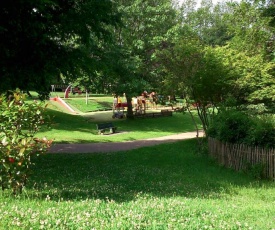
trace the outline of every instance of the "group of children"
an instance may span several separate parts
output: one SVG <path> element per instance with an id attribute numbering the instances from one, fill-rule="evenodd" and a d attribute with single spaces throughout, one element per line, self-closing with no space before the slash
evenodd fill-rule
<path id="1" fill-rule="evenodd" d="M 121 108 L 122 107 L 127 107 L 127 102 L 125 94 L 123 96 L 123 100 L 120 96 L 114 95 L 113 98 L 113 109 Z"/>
<path id="2" fill-rule="evenodd" d="M 140 96 L 133 97 L 132 100 L 132 105 L 133 109 L 137 112 L 144 112 L 149 105 L 152 108 L 156 108 L 157 102 L 157 97 L 155 92 L 151 92 L 149 95 L 145 90 Z M 115 110 L 119 110 L 122 108 L 127 107 L 127 102 L 125 94 L 124 93 L 122 99 L 120 96 L 116 95 L 114 95 L 113 100 L 113 109 Z"/>

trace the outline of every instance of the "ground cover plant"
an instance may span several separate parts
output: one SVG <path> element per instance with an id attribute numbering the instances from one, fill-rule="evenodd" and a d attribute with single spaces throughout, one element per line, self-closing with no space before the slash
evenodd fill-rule
<path id="1" fill-rule="evenodd" d="M 37 159 L 35 167 L 36 174 L 32 176 L 31 180 L 20 196 L 13 197 L 6 193 L 0 193 L 0 229 L 275 229 L 275 200 L 274 196 L 275 188 L 274 183 L 267 181 L 257 181 L 248 175 L 220 167 L 206 155 L 198 154 L 196 147 L 196 140 L 187 140 L 171 144 L 165 144 L 123 152 L 100 154 L 48 154 Z"/>

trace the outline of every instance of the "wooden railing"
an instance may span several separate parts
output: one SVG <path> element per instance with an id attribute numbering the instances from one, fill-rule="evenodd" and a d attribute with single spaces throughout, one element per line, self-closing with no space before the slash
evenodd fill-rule
<path id="1" fill-rule="evenodd" d="M 238 171 L 247 169 L 247 167 L 258 165 L 262 165 L 263 169 L 262 173 L 264 177 L 269 178 L 275 180 L 275 149 L 266 149 L 259 147 L 255 147 L 247 146 L 243 144 L 224 143 L 218 140 L 209 137 L 208 142 L 209 154 L 216 159 L 217 159 L 220 164 L 226 166 L 224 167 L 232 168 Z"/>

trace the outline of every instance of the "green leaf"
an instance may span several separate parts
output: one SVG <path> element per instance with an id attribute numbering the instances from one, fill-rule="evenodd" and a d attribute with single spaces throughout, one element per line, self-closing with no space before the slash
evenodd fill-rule
<path id="1" fill-rule="evenodd" d="M 25 152 L 26 148 L 21 148 L 19 152 L 19 156 L 23 156 L 24 152 Z"/>
<path id="2" fill-rule="evenodd" d="M 6 135 L 2 140 L 2 145 L 5 146 L 9 143 L 6 141 L 7 139 Z"/>
<path id="3" fill-rule="evenodd" d="M 6 169 L 10 169 L 10 165 L 4 162 L 3 165 Z"/>

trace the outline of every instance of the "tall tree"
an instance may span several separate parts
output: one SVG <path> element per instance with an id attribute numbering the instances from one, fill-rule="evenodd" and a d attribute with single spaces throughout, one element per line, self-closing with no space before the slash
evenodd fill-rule
<path id="1" fill-rule="evenodd" d="M 270 17 L 262 17 L 263 7 L 263 1 L 257 1 L 253 2 L 248 0 L 243 0 L 238 4 L 236 3 L 231 5 L 233 10 L 232 14 L 228 17 L 230 21 L 230 31 L 234 34 L 234 38 L 231 41 L 230 45 L 236 49 L 240 51 L 245 51 L 248 55 L 252 55 L 259 54 L 266 55 L 267 42 L 273 39 L 274 33 L 274 28 L 270 27 L 269 22 L 273 19 Z"/>
<path id="2" fill-rule="evenodd" d="M 64 74 L 67 78 L 73 78 L 84 71 L 88 71 L 95 66 L 99 67 L 98 63 L 101 57 L 100 48 L 100 42 L 107 42 L 111 35 L 107 26 L 116 26 L 119 22 L 119 14 L 117 13 L 116 6 L 111 0 L 89 0 L 85 1 L 77 0 L 16 0 L 11 2 L 7 1 L 1 1 L 0 26 L 1 43 L 0 44 L 0 68 L 1 82 L 0 91 L 18 87 L 27 90 L 34 89 L 40 91 L 48 90 L 48 86 L 60 73 Z"/>
<path id="3" fill-rule="evenodd" d="M 191 102 L 195 102 L 196 107 L 199 117 L 200 117 L 205 131 L 207 130 L 209 123 L 209 112 L 217 109 L 219 104 L 223 101 L 230 92 L 229 84 L 230 74 L 227 67 L 223 63 L 217 52 L 211 47 L 204 47 L 199 38 L 196 38 L 192 33 L 188 36 L 183 37 L 179 40 L 175 41 L 175 45 L 168 49 L 161 51 L 158 55 L 161 61 L 163 67 L 167 74 L 163 83 L 171 87 L 172 86 L 175 92 L 179 95 L 183 95 L 187 103 L 187 110 Z M 213 107 L 213 110 L 208 110 L 209 106 Z"/>
<path id="4" fill-rule="evenodd" d="M 230 40 L 232 36 L 229 32 L 228 27 L 229 27 L 227 17 L 228 14 L 232 13 L 232 9 L 228 5 L 226 2 L 219 3 L 214 5 L 211 0 L 206 0 L 202 1 L 199 7 L 195 8 L 193 2 L 189 0 L 184 0 L 181 10 L 182 11 L 183 23 L 189 25 L 205 44 L 213 46 L 226 44 L 227 41 Z M 190 5 L 193 6 L 193 8 L 190 8 Z"/>
<path id="5" fill-rule="evenodd" d="M 146 1 L 140 0 L 134 0 L 128 1 L 122 0 L 120 3 L 120 10 L 123 15 L 124 28 L 118 31 L 119 41 L 128 52 L 136 64 L 137 68 L 136 72 L 139 78 L 150 82 L 154 81 L 155 75 L 156 64 L 153 59 L 154 52 L 162 46 L 165 41 L 165 34 L 177 23 L 176 19 L 176 11 L 171 0 L 150 0 Z"/>
<path id="6" fill-rule="evenodd" d="M 231 64 L 231 68 L 235 70 L 235 75 L 237 76 L 238 88 L 240 93 L 238 97 L 239 101 L 247 104 L 251 104 L 255 106 L 263 105 L 270 111 L 274 111 L 275 105 L 275 100 L 274 96 L 275 90 L 275 80 L 274 75 L 275 71 L 274 60 L 271 55 L 274 53 L 274 27 L 269 26 L 272 21 L 272 17 L 263 16 L 263 11 L 267 5 L 265 1 L 252 1 L 244 0 L 237 4 L 231 5 L 235 12 L 230 16 L 231 24 L 231 30 L 234 34 L 234 38 L 229 43 L 229 49 L 225 50 L 227 62 Z"/>
<path id="7" fill-rule="evenodd" d="M 120 59 L 120 69 L 117 69 L 116 81 L 111 84 L 116 87 L 116 92 L 121 93 L 126 93 L 128 104 L 130 107 L 131 97 L 136 96 L 145 90 L 152 90 L 158 82 L 158 64 L 154 58 L 155 51 L 165 45 L 167 32 L 177 23 L 177 14 L 175 9 L 171 0 L 150 0 L 146 1 L 142 0 L 118 0 L 119 7 L 119 11 L 122 15 L 123 27 L 115 29 L 117 41 L 123 52 Z M 128 116 L 132 116 L 130 113 Z"/>

